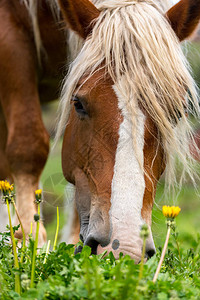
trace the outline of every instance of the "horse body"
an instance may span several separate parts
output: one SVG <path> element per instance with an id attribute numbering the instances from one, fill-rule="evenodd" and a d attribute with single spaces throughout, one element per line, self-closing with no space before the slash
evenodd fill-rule
<path id="1" fill-rule="evenodd" d="M 51 9 L 46 1 L 40 1 L 32 2 L 38 5 L 38 14 L 37 18 L 39 26 L 39 32 L 41 40 L 41 47 L 38 52 L 33 31 L 33 23 L 26 5 L 30 2 L 14 0 L 8 1 L 0 0 L 0 16 L 1 20 L 0 33 L 0 58 L 1 62 L 0 77 L 0 101 L 1 105 L 0 110 L 1 115 L 0 120 L 1 124 L 0 129 L 1 139 L 0 144 L 1 160 L 0 169 L 1 179 L 13 178 L 16 186 L 16 200 L 18 209 L 27 235 L 30 231 L 30 224 L 33 220 L 33 216 L 36 212 L 36 208 L 34 204 L 34 192 L 38 187 L 39 178 L 48 155 L 49 147 L 49 138 L 43 124 L 41 116 L 40 101 L 51 101 L 58 97 L 60 81 L 67 58 L 66 37 L 66 31 L 58 21 L 54 17 Z M 41 225 L 40 238 L 40 245 L 45 241 L 45 230 Z M 19 231 L 16 236 L 21 237 L 21 232 Z M 41 61 L 37 60 L 40 53 Z"/>

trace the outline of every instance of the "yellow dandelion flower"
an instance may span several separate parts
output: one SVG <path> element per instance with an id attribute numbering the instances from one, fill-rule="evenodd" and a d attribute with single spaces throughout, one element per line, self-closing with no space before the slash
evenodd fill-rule
<path id="1" fill-rule="evenodd" d="M 39 189 L 35 191 L 35 203 L 37 204 L 41 203 L 42 199 L 42 189 Z"/>
<path id="2" fill-rule="evenodd" d="M 5 193 L 11 193 L 9 192 L 13 191 L 14 187 L 14 185 L 9 183 L 9 182 L 5 180 L 6 181 L 0 181 L 0 190 L 2 190 L 4 194 Z"/>
<path id="3" fill-rule="evenodd" d="M 177 206 L 178 207 L 172 206 L 163 206 L 162 210 L 163 214 L 166 218 L 171 218 L 175 219 L 173 218 L 177 217 L 181 210 L 181 208 Z"/>
<path id="4" fill-rule="evenodd" d="M 173 218 L 177 217 L 181 210 L 181 208 L 177 206 L 178 207 L 172 206 L 172 216 Z"/>
<path id="5" fill-rule="evenodd" d="M 39 189 L 35 191 L 35 195 L 40 196 L 41 196 L 42 193 L 42 189 Z"/>

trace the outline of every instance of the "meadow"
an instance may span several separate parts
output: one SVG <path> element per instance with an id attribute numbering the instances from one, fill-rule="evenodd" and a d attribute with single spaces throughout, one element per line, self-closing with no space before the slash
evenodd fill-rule
<path id="1" fill-rule="evenodd" d="M 158 246 L 156 255 L 147 261 L 144 266 L 141 261 L 138 265 L 135 265 L 133 260 L 128 256 L 121 255 L 119 259 L 115 260 L 112 252 L 103 258 L 104 254 L 96 256 L 91 255 L 91 249 L 85 245 L 81 253 L 74 255 L 74 245 L 67 245 L 65 242 L 56 244 L 54 239 L 54 249 L 49 251 L 49 247 L 45 246 L 41 250 L 36 251 L 37 246 L 36 239 L 30 234 L 28 243 L 25 247 L 17 246 L 17 251 L 14 251 L 10 239 L 12 235 L 9 230 L 5 233 L 1 233 L 0 250 L 0 299 L 114 299 L 157 299 L 161 300 L 170 299 L 200 299 L 200 234 L 184 233 L 179 230 L 179 226 L 172 232 L 166 255 L 156 282 L 152 282 L 161 254 L 162 247 Z M 164 216 L 162 217 L 157 217 L 162 223 L 163 230 L 160 234 L 164 239 L 167 228 Z M 180 221 L 181 213 L 176 219 Z M 17 257 L 18 265 L 16 265 L 16 258 Z M 12 228 L 15 231 L 17 227 Z"/>

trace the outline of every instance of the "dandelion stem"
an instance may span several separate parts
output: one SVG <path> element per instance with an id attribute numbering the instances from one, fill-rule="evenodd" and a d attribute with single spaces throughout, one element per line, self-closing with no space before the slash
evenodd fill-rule
<path id="1" fill-rule="evenodd" d="M 143 247 L 141 260 L 140 267 L 139 276 L 139 280 L 143 279 L 142 278 L 144 265 L 145 250 L 146 248 L 146 239 L 144 236 L 143 243 Z"/>
<path id="2" fill-rule="evenodd" d="M 20 263 L 23 263 L 24 254 L 25 252 L 25 248 L 26 240 L 25 233 L 20 217 L 15 203 L 13 199 L 12 202 L 12 203 L 15 209 L 16 214 L 20 224 L 22 232 L 23 239 L 22 252 L 21 256 Z"/>
<path id="3" fill-rule="evenodd" d="M 32 227 L 33 223 L 31 221 L 30 231 L 30 235 L 32 235 Z"/>
<path id="4" fill-rule="evenodd" d="M 166 238 L 164 246 L 162 252 L 158 266 L 156 272 L 154 276 L 153 281 L 155 283 L 158 277 L 158 275 L 160 271 L 164 258 L 166 251 L 170 235 L 171 228 L 172 227 L 168 226 L 168 229 Z"/>
<path id="5" fill-rule="evenodd" d="M 46 264 L 47 257 L 49 253 L 50 245 L 51 241 L 49 239 L 48 242 L 46 246 L 45 256 L 44 259 L 43 264 Z M 41 279 L 41 277 L 43 273 L 41 271 L 39 278 L 40 281 Z"/>
<path id="6" fill-rule="evenodd" d="M 177 238 L 176 229 L 176 227 L 173 228 L 174 234 L 173 234 L 177 248 L 178 253 L 180 261 L 180 265 L 181 263 L 181 257 L 179 245 Z"/>
<path id="7" fill-rule="evenodd" d="M 179 256 L 180 262 L 181 265 L 181 256 L 180 251 L 179 244 L 176 238 L 176 244 Z"/>
<path id="8" fill-rule="evenodd" d="M 37 219 L 36 230 L 36 234 L 35 236 L 34 247 L 32 261 L 31 279 L 31 282 L 30 287 L 32 288 L 34 287 L 35 271 L 35 263 L 36 255 L 38 244 L 39 228 L 39 219 L 38 221 Z M 40 220 L 40 203 L 38 203 L 38 212 L 39 218 Z"/>
<path id="9" fill-rule="evenodd" d="M 44 265 L 46 263 L 47 257 L 49 253 L 50 245 L 51 241 L 49 239 L 48 241 L 46 251 L 43 263 Z"/>
<path id="10" fill-rule="evenodd" d="M 11 219 L 10 208 L 8 199 L 6 199 L 7 208 L 8 212 L 9 222 L 10 227 L 10 231 L 12 243 L 13 252 L 14 256 L 14 264 L 15 268 L 19 270 L 19 264 L 17 255 L 16 246 L 14 235 Z M 16 291 L 19 295 L 21 291 L 20 286 L 20 276 L 19 274 L 15 274 L 15 293 Z"/>
<path id="11" fill-rule="evenodd" d="M 55 250 L 57 243 L 58 234 L 59 228 L 59 209 L 57 206 L 57 226 L 55 236 L 53 248 L 53 252 Z"/>

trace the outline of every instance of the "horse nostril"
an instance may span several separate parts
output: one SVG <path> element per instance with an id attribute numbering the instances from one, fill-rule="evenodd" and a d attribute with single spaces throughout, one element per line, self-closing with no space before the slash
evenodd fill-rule
<path id="1" fill-rule="evenodd" d="M 92 237 L 89 237 L 84 244 L 85 245 L 89 246 L 91 249 L 91 254 L 95 254 L 96 256 L 97 252 L 97 248 L 99 244 L 99 242 Z"/>
<path id="2" fill-rule="evenodd" d="M 156 252 L 155 249 L 151 249 L 147 251 L 146 250 L 146 254 L 147 258 L 150 258 L 155 255 Z"/>

